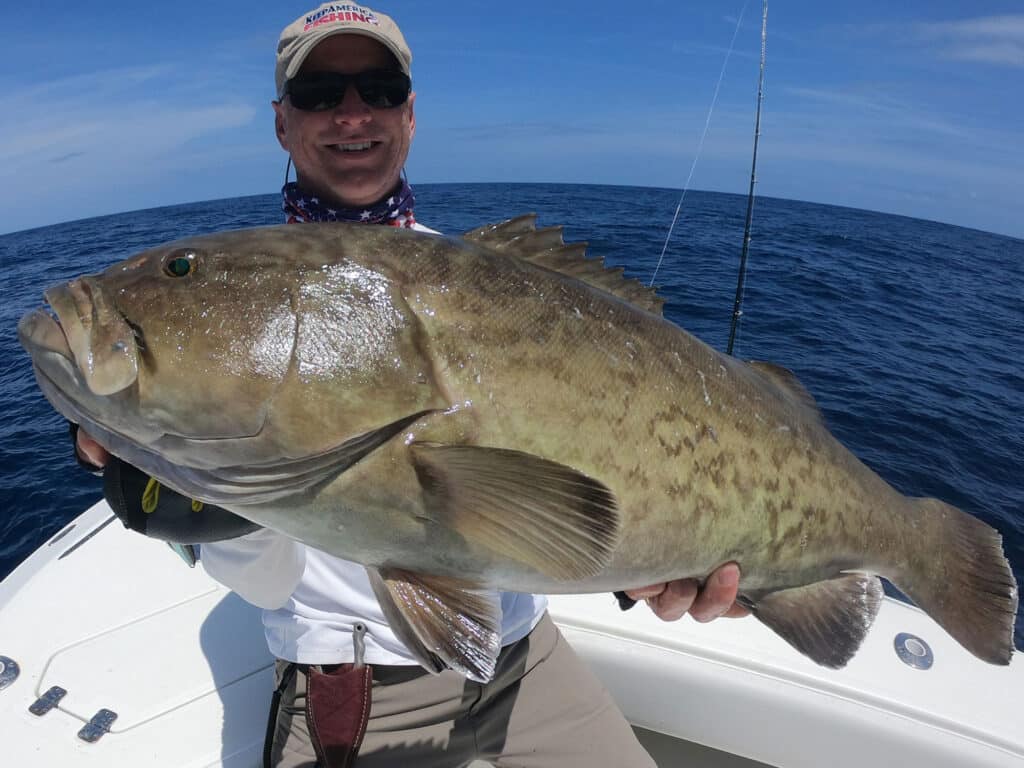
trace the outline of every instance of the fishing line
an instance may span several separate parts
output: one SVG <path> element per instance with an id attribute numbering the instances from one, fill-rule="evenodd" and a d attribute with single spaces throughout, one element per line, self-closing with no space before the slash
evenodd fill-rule
<path id="1" fill-rule="evenodd" d="M 697 150 L 676 209 L 658 261 L 648 287 L 653 287 L 657 275 L 663 262 L 667 247 L 680 214 L 682 205 L 688 190 L 708 132 L 711 119 L 717 101 L 728 63 L 733 51 L 738 34 L 749 0 L 745 0 L 744 4 L 739 15 L 735 29 L 719 75 Z"/>

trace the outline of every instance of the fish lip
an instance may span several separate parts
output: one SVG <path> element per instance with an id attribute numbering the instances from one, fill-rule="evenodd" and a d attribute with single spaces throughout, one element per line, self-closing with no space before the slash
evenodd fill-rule
<path id="1" fill-rule="evenodd" d="M 132 386 L 137 381 L 139 364 L 137 332 L 104 292 L 94 276 L 85 276 L 70 282 L 50 287 L 43 294 L 52 314 L 48 322 L 41 314 L 31 313 L 25 321 L 23 339 L 27 349 L 55 353 L 76 368 L 86 387 L 95 395 L 110 395 Z"/>
<path id="2" fill-rule="evenodd" d="M 74 356 L 66 333 L 56 314 L 44 308 L 40 307 L 24 315 L 19 321 L 17 331 L 20 343 L 30 352 L 35 351 L 55 354 L 74 364 Z"/>

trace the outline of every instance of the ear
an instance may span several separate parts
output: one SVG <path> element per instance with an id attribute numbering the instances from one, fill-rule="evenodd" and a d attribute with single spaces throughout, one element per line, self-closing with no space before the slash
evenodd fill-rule
<path id="1" fill-rule="evenodd" d="M 415 133 L 416 124 L 414 110 L 415 92 L 411 92 L 407 101 L 409 114 L 410 128 L 410 141 Z"/>
<path id="2" fill-rule="evenodd" d="M 286 152 L 290 151 L 287 138 L 287 118 L 286 109 L 282 102 L 272 100 L 271 104 L 275 113 L 275 132 L 280 145 Z"/>

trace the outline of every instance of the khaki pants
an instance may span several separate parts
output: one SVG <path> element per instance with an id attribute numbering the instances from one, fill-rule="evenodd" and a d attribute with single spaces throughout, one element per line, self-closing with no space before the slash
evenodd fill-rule
<path id="1" fill-rule="evenodd" d="M 451 671 L 432 676 L 416 666 L 374 666 L 373 671 L 372 703 L 367 728 L 356 764 L 357 768 L 392 766 L 458 768 L 480 758 L 502 768 L 627 768 L 655 766 L 603 686 L 577 657 L 547 615 L 525 639 L 502 650 L 493 681 L 481 686 Z M 283 693 L 270 762 L 276 768 L 315 768 L 316 762 L 305 717 L 306 674 L 299 670 Z M 278 662 L 279 677 L 287 664 Z"/>

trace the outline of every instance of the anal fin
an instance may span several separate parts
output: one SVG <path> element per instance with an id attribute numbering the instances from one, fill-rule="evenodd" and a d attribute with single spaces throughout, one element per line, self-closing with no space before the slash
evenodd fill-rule
<path id="1" fill-rule="evenodd" d="M 852 573 L 837 578 L 769 593 L 754 602 L 751 607 L 755 615 L 796 649 L 821 665 L 835 669 L 844 667 L 859 648 L 879 609 L 883 595 L 882 584 L 876 576 L 860 573 Z"/>
<path id="2" fill-rule="evenodd" d="M 488 682 L 493 675 L 501 641 L 500 627 L 501 611 L 497 592 L 481 590 L 473 584 L 453 578 L 425 575 L 397 569 L 368 569 L 370 583 L 392 630 L 427 670 L 434 673 L 450 668 L 477 682 Z"/>

